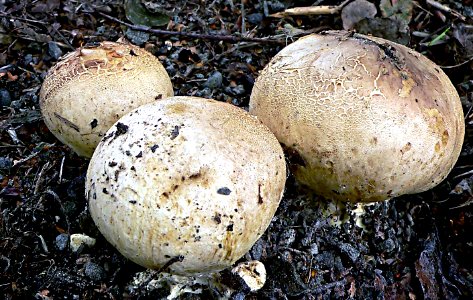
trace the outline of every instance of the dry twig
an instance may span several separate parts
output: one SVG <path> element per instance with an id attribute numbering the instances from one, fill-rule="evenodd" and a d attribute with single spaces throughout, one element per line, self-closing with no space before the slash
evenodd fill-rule
<path id="1" fill-rule="evenodd" d="M 279 44 L 284 44 L 286 40 L 282 39 L 258 38 L 246 37 L 242 37 L 230 35 L 226 35 L 204 34 L 188 32 L 172 31 L 156 29 L 153 29 L 147 26 L 137 25 L 131 24 L 101 12 L 96 12 L 106 18 L 110 20 L 126 26 L 131 29 L 134 30 L 151 33 L 152 34 L 168 36 L 178 36 L 186 38 L 192 38 L 208 40 L 213 40 L 229 42 L 237 43 L 240 42 L 249 42 Z"/>
<path id="2" fill-rule="evenodd" d="M 466 19 L 463 15 L 456 11 L 436 1 L 432 0 L 426 0 L 426 3 L 437 9 L 448 13 L 462 20 L 463 21 L 467 20 Z"/>
<path id="3" fill-rule="evenodd" d="M 281 18 L 289 16 L 302 15 L 316 15 L 335 14 L 341 11 L 342 8 L 352 0 L 346 0 L 339 5 L 335 6 L 331 5 L 313 6 L 305 7 L 298 7 L 287 9 L 284 11 L 269 15 L 272 17 Z"/>

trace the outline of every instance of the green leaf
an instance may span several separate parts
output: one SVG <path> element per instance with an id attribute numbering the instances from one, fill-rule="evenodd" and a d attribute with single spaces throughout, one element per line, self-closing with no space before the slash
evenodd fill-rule
<path id="1" fill-rule="evenodd" d="M 443 32 L 428 43 L 428 47 L 439 44 L 445 38 L 447 38 L 447 35 L 446 35 L 450 29 L 450 27 L 447 27 Z"/>
<path id="2" fill-rule="evenodd" d="M 169 17 L 166 13 L 162 12 L 153 13 L 148 10 L 142 5 L 140 0 L 125 0 L 125 11 L 127 19 L 136 25 L 142 25 L 151 27 L 156 26 L 161 26 L 166 25 L 169 21 Z"/>

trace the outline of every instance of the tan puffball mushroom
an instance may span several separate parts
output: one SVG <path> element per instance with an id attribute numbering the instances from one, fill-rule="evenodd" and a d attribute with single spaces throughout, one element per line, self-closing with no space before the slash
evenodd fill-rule
<path id="1" fill-rule="evenodd" d="M 449 79 L 439 67 L 419 53 L 404 46 L 379 38 L 339 31 L 331 31 L 321 34 L 307 36 L 288 46 L 278 53 L 264 69 L 255 82 L 250 101 L 250 111 L 269 127 L 286 149 L 296 179 L 327 199 L 347 201 L 379 201 L 406 194 L 418 193 L 432 188 L 444 179 L 453 167 L 460 153 L 464 135 L 464 122 L 462 108 L 458 94 Z"/>
<path id="2" fill-rule="evenodd" d="M 155 56 L 145 50 L 133 45 L 105 41 L 94 47 L 82 47 L 68 54 L 50 70 L 44 81 L 40 94 L 40 105 L 44 120 L 49 129 L 60 141 L 69 146 L 78 154 L 89 158 L 105 132 L 124 114 L 142 105 L 156 100 L 173 96 L 173 89 L 170 79 L 163 66 Z"/>
<path id="3" fill-rule="evenodd" d="M 247 252 L 268 226 L 278 206 L 283 193 L 286 177 L 285 160 L 281 146 L 266 126 L 243 110 L 229 104 L 196 97 L 173 97 L 142 106 L 121 118 L 107 133 L 92 156 L 87 173 L 86 192 L 91 216 L 104 237 L 126 257 L 138 264 L 148 268 L 159 269 L 169 265 L 169 271 L 174 274 L 189 275 L 218 271 L 231 265 Z"/>

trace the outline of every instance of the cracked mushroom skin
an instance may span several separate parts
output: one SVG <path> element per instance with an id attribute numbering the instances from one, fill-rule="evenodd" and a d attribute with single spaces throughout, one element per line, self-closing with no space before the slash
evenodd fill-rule
<path id="1" fill-rule="evenodd" d="M 92 156 L 87 173 L 86 191 L 90 213 L 97 226 L 106 239 L 126 257 L 138 264 L 151 269 L 169 268 L 170 273 L 181 275 L 207 273 L 221 270 L 229 266 L 246 253 L 267 228 L 278 206 L 283 193 L 286 176 L 286 168 L 283 150 L 274 135 L 256 118 L 243 110 L 229 104 L 196 97 L 172 97 L 167 99 L 142 106 L 121 118 L 107 133 Z"/>
<path id="2" fill-rule="evenodd" d="M 328 199 L 358 202 L 380 201 L 405 194 L 419 193 L 432 188 L 444 179 L 452 169 L 460 154 L 465 132 L 462 108 L 458 94 L 449 79 L 439 67 L 419 53 L 404 46 L 383 39 L 340 31 L 330 31 L 322 34 L 307 36 L 281 50 L 264 69 L 256 80 L 250 100 L 250 113 L 255 115 L 269 127 L 283 145 L 291 163 L 291 170 L 299 182 L 311 188 L 318 194 Z"/>
<path id="3" fill-rule="evenodd" d="M 40 93 L 40 106 L 46 125 L 55 136 L 63 143 L 69 146 L 78 154 L 85 157 L 90 157 L 105 132 L 124 114 L 142 105 L 156 100 L 173 96 L 173 89 L 170 79 L 163 66 L 155 56 L 141 48 L 130 44 L 118 43 L 105 41 L 96 46 L 80 48 L 68 54 L 50 70 L 44 81 Z"/>

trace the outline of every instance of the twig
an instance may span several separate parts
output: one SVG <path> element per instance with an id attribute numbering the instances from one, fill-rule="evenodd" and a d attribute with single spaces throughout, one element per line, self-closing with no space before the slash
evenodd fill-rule
<path id="1" fill-rule="evenodd" d="M 130 24 L 109 15 L 105 14 L 101 12 L 96 12 L 106 18 L 113 21 L 128 27 L 133 30 L 141 31 L 150 33 L 158 35 L 164 35 L 179 36 L 187 38 L 191 38 L 223 41 L 236 43 L 241 42 L 273 43 L 274 44 L 284 44 L 285 41 L 281 39 L 259 38 L 243 37 L 228 35 L 201 34 L 199 33 L 185 32 L 171 31 L 165 30 L 153 29 L 147 26 L 138 25 Z"/>
<path id="2" fill-rule="evenodd" d="M 33 194 L 35 195 L 38 194 L 39 190 L 41 186 L 44 181 L 44 175 L 51 167 L 51 166 L 49 161 L 47 161 L 42 167 L 37 176 Z"/>
<path id="3" fill-rule="evenodd" d="M 0 12 L 0 17 L 3 17 L 16 20 L 22 21 L 30 23 L 34 23 L 44 25 L 48 25 L 48 23 L 46 22 L 36 20 L 20 17 L 13 16 L 9 14 L 3 13 L 5 12 Z"/>
<path id="4" fill-rule="evenodd" d="M 58 183 L 61 184 L 62 182 L 63 171 L 65 159 L 65 156 L 63 156 L 61 162 L 60 166 L 59 175 Z"/>
<path id="5" fill-rule="evenodd" d="M 13 166 L 14 167 L 19 165 L 37 156 L 41 151 L 41 150 L 34 152 L 29 155 L 26 157 L 17 161 L 14 161 Z"/>
<path id="6" fill-rule="evenodd" d="M 466 17 L 462 15 L 458 12 L 436 1 L 432 0 L 426 0 L 426 3 L 439 10 L 441 10 L 450 14 L 464 21 L 466 20 Z"/>
<path id="7" fill-rule="evenodd" d="M 289 16 L 304 15 L 318 15 L 335 14 L 339 12 L 343 7 L 352 0 L 346 0 L 339 5 L 334 6 L 334 5 L 311 6 L 307 7 L 297 7 L 284 10 L 284 11 L 269 15 L 272 17 L 281 18 Z"/>
<path id="8" fill-rule="evenodd" d="M 245 13 L 244 0 L 241 0 L 241 31 L 242 35 L 244 35 L 246 34 L 246 30 Z"/>
<path id="9" fill-rule="evenodd" d="M 473 170 L 470 170 L 470 171 L 462 173 L 453 177 L 455 179 L 461 177 L 462 177 L 473 174 Z"/>
<path id="10" fill-rule="evenodd" d="M 309 268 L 307 279 L 305 283 L 308 284 L 309 284 L 310 280 L 312 277 L 312 267 L 313 257 L 311 257 L 309 265 L 309 266 L 308 270 Z"/>
<path id="11" fill-rule="evenodd" d="M 278 249 L 282 250 L 286 250 L 303 256 L 307 256 L 309 254 L 305 252 L 300 250 L 288 247 L 281 247 Z"/>
<path id="12" fill-rule="evenodd" d="M 445 69 L 447 69 L 456 68 L 466 64 L 472 61 L 473 60 L 473 56 L 471 57 L 465 61 L 457 64 L 456 65 L 444 66 L 440 66 L 440 68 Z"/>

